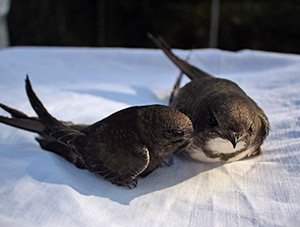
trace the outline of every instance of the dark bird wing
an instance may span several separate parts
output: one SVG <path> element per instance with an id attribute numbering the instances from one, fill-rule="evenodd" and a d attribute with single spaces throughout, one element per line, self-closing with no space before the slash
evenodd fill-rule
<path id="1" fill-rule="evenodd" d="M 37 133 L 41 133 L 44 129 L 45 128 L 42 122 L 40 122 L 38 118 L 33 118 L 29 117 L 25 114 L 17 110 L 0 103 L 0 107 L 6 111 L 11 114 L 12 117 L 10 118 L 4 116 L 0 116 L 0 122 L 8 125 L 22 129 L 33 132 Z"/>
<path id="2" fill-rule="evenodd" d="M 31 104 L 31 105 L 37 114 L 40 120 L 43 124 L 45 128 L 42 133 L 43 136 L 48 137 L 67 146 L 72 146 L 69 148 L 73 147 L 71 142 L 77 137 L 79 136 L 83 136 L 84 134 L 72 128 L 67 126 L 58 120 L 48 113 L 47 109 L 46 109 L 38 98 L 33 90 L 30 82 L 28 76 L 26 78 L 26 89 L 27 95 Z"/>
<path id="3" fill-rule="evenodd" d="M 162 37 L 154 37 L 152 34 L 148 33 L 148 37 L 161 49 L 176 66 L 180 68 L 181 71 L 185 74 L 192 80 L 196 79 L 200 77 L 211 77 L 213 76 L 189 64 L 185 61 L 181 59 L 174 55 L 169 46 L 166 42 Z"/>
<path id="4" fill-rule="evenodd" d="M 48 113 L 47 109 L 43 105 L 34 92 L 28 77 L 26 79 L 26 90 L 30 103 L 37 114 L 38 118 L 28 116 L 22 112 L 0 103 L 0 107 L 10 114 L 12 118 L 0 116 L 0 122 L 19 128 L 40 134 L 40 137 L 36 139 L 44 149 L 51 151 L 63 157 L 80 168 L 86 168 L 92 172 L 100 174 L 113 183 L 131 188 L 136 186 L 136 177 L 146 169 L 149 164 L 150 158 L 148 148 L 139 141 L 135 126 L 138 108 L 131 108 L 115 113 L 103 120 L 89 126 L 85 125 L 74 125 L 69 122 L 63 122 L 58 120 Z"/>
<path id="5" fill-rule="evenodd" d="M 82 137 L 75 140 L 76 147 L 81 154 L 85 162 L 88 169 L 92 172 L 100 175 L 114 184 L 131 188 L 136 186 L 136 177 L 142 173 L 146 169 L 148 165 L 150 160 L 149 153 L 148 149 L 144 146 L 140 144 L 134 144 L 125 146 L 121 141 L 113 141 L 106 143 L 101 143 L 98 139 L 96 142 L 94 137 Z"/>
<path id="6" fill-rule="evenodd" d="M 80 168 L 86 168 L 85 163 L 81 155 L 78 151 L 74 145 L 73 141 L 79 137 L 83 137 L 86 135 L 79 131 L 72 128 L 61 122 L 48 113 L 47 109 L 43 105 L 36 95 L 32 88 L 28 75 L 25 80 L 26 84 L 26 91 L 31 105 L 37 114 L 40 122 L 44 125 L 44 129 L 40 132 L 41 138 L 37 138 L 37 140 L 40 144 L 42 148 L 53 152 L 63 157 L 75 165 Z"/>
<path id="7" fill-rule="evenodd" d="M 51 134 L 44 124 L 39 118 L 35 117 L 29 117 L 24 113 L 20 111 L 0 103 L 0 107 L 11 115 L 11 118 L 3 116 L 0 116 L 0 122 L 14 127 L 26 130 L 31 132 L 38 133 L 41 137 L 36 138 L 42 148 L 57 154 L 63 157 L 70 162 L 74 164 L 79 168 L 86 168 L 84 163 L 81 158 L 79 158 L 78 154 L 74 153 L 74 147 L 61 141 Z M 72 129 L 81 130 L 87 127 L 86 125 L 75 125 L 69 122 L 66 122 Z M 56 136 L 58 131 L 61 135 L 62 131 L 59 131 L 59 127 L 56 127 Z M 71 130 L 72 134 L 74 134 L 74 130 Z M 66 124 L 63 121 L 62 125 Z M 66 132 L 65 128 L 63 131 Z"/>
<path id="8" fill-rule="evenodd" d="M 39 118 L 33 117 L 29 117 L 21 111 L 17 110 L 3 104 L 0 104 L 0 107 L 11 115 L 11 118 L 3 116 L 0 116 L 0 122 L 5 124 L 39 134 L 41 136 L 36 139 L 42 148 L 48 150 L 57 154 L 63 157 L 80 168 L 86 168 L 81 158 L 80 154 L 77 153 L 72 144 L 72 141 L 79 136 L 85 135 L 84 134 L 72 128 L 65 125 L 64 123 L 60 122 L 50 115 L 37 97 L 32 89 L 28 76 L 26 79 L 26 89 L 28 97 L 34 109 L 38 113 Z M 74 125 L 72 126 L 78 127 Z"/>
<path id="9" fill-rule="evenodd" d="M 11 118 L 6 117 L 0 115 L 0 122 L 14 127 L 37 133 L 41 133 L 45 128 L 43 124 L 38 117 L 30 117 L 28 116 L 24 113 L 16 109 L 10 107 L 1 103 L 0 102 L 0 107 L 11 115 Z M 81 131 L 88 127 L 90 125 L 80 124 L 74 124 L 71 122 L 65 122 L 61 121 L 64 125 L 68 126 L 76 130 Z"/>
<path id="10" fill-rule="evenodd" d="M 136 177 L 148 166 L 149 160 L 149 153 L 146 147 L 138 144 L 132 144 L 126 147 L 122 147 L 126 144 L 128 145 L 127 137 L 134 138 L 130 133 L 123 130 L 121 133 L 117 126 L 124 124 L 124 116 L 127 116 L 131 118 L 133 117 L 131 113 L 122 112 L 114 114 L 109 117 L 86 128 L 81 132 L 73 129 L 65 125 L 50 115 L 35 94 L 27 76 L 26 83 L 26 89 L 31 105 L 45 126 L 43 133 L 47 134 L 43 137 L 48 137 L 53 140 L 62 144 L 66 147 L 67 151 L 73 151 L 75 156 L 74 159 L 74 163 L 85 164 L 85 167 L 90 171 L 101 175 L 115 184 L 130 187 L 136 187 Z M 116 133 L 112 133 L 114 129 Z"/>
<path id="11" fill-rule="evenodd" d="M 100 174 L 113 183 L 131 188 L 136 186 L 136 177 L 147 168 L 150 160 L 148 148 L 139 142 L 135 131 L 130 129 L 129 125 L 135 127 L 136 114 L 137 108 L 128 108 L 127 110 L 118 112 L 101 121 L 89 126 L 85 125 L 74 125 L 69 122 L 63 122 L 58 120 L 48 113 L 47 109 L 43 105 L 34 92 L 28 77 L 26 79 L 26 90 L 30 103 L 37 114 L 38 118 L 28 116 L 22 112 L 0 103 L 0 107 L 9 113 L 12 117 L 8 117 L 0 116 L 0 122 L 19 128 L 40 134 L 40 136 L 37 140 L 43 148 L 59 155 L 63 157 L 80 168 L 85 168 L 94 173 Z"/>
<path id="12" fill-rule="evenodd" d="M 169 103 L 170 104 L 172 103 L 174 99 L 177 95 L 180 90 L 180 85 L 183 75 L 183 71 L 180 71 L 180 72 L 179 76 L 178 76 L 176 81 L 173 87 L 173 88 L 172 92 L 170 96 Z M 187 55 L 186 61 L 188 61 L 191 55 L 191 50 L 188 56 Z"/>
<path id="13" fill-rule="evenodd" d="M 149 149 L 140 141 L 136 124 L 137 113 L 138 107 L 131 107 L 113 114 L 99 122 L 96 123 L 81 131 L 88 136 L 78 138 L 74 143 L 80 153 L 88 166 L 90 171 L 100 174 L 113 183 L 119 185 L 130 187 L 136 187 L 136 177 L 142 173 L 146 169 L 150 161 Z"/>

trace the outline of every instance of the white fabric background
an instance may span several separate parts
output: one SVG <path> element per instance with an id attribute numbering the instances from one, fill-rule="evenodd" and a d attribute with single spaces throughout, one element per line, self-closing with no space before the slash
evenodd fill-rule
<path id="1" fill-rule="evenodd" d="M 264 154 L 260 157 L 223 165 L 205 164 L 181 157 L 176 157 L 173 166 L 160 168 L 146 178 L 139 180 L 138 187 L 131 190 L 113 185 L 109 182 L 86 171 L 78 169 L 56 155 L 41 149 L 34 139 L 34 134 L 0 124 L 0 226 L 299 226 L 300 218 L 300 56 L 246 50 L 234 53 L 212 49 L 193 50 L 190 61 L 199 67 L 217 76 L 235 81 L 267 112 L 271 125 L 270 135 L 263 146 Z M 19 109 L 31 115 L 33 112 L 27 99 L 24 88 L 25 75 L 29 74 L 34 89 L 49 111 L 58 119 L 69 120 L 78 123 L 92 123 L 120 109 L 133 105 L 160 103 L 166 104 L 168 96 L 179 73 L 176 67 L 158 50 L 107 48 L 48 48 L 17 47 L 0 50 L 0 102 Z M 176 50 L 177 54 L 184 58 L 188 55 L 188 51 Z M 0 110 L 0 114 L 7 114 Z"/>

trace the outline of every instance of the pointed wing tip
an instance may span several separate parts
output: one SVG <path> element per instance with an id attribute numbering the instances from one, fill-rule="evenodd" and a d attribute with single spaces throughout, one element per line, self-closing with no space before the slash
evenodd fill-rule
<path id="1" fill-rule="evenodd" d="M 12 108 L 11 108 L 8 106 L 1 103 L 0 104 L 0 108 L 9 113 L 11 113 Z"/>
<path id="2" fill-rule="evenodd" d="M 153 33 L 147 32 L 147 34 L 148 38 L 153 39 L 154 38 L 152 34 Z"/>
<path id="3" fill-rule="evenodd" d="M 32 84 L 30 82 L 29 75 L 27 73 L 25 79 L 25 84 L 27 85 L 30 84 L 28 85 Z"/>
<path id="4" fill-rule="evenodd" d="M 4 111 L 6 107 L 7 106 L 1 103 L 0 104 L 0 108 L 4 109 Z"/>
<path id="5" fill-rule="evenodd" d="M 25 84 L 26 92 L 30 102 L 32 105 L 35 110 L 33 103 L 37 104 L 42 105 L 41 101 L 39 99 L 35 93 L 33 89 L 28 75 L 26 75 Z"/>
<path id="6" fill-rule="evenodd" d="M 30 80 L 28 75 L 27 73 L 25 80 L 25 84 L 27 92 L 29 91 L 27 90 L 32 90 L 32 88 Z"/>
<path id="7" fill-rule="evenodd" d="M 25 86 L 27 95 L 32 107 L 40 118 L 43 119 L 48 118 L 48 120 L 52 118 L 46 109 L 43 105 L 41 101 L 38 97 L 33 89 L 30 81 L 28 76 L 27 74 L 25 81 Z"/>
<path id="8" fill-rule="evenodd" d="M 147 35 L 150 40 L 151 38 L 151 40 L 156 46 L 160 48 L 160 43 L 157 37 L 155 37 L 152 33 L 148 32 L 147 31 Z"/>
<path id="9" fill-rule="evenodd" d="M 1 103 L 0 104 L 0 108 L 1 108 L 11 115 L 12 117 L 21 118 L 27 118 L 27 115 L 20 111 L 16 109 L 14 109 L 8 106 Z"/>
<path id="10" fill-rule="evenodd" d="M 150 38 L 154 43 L 157 47 L 161 49 L 169 47 L 168 46 L 168 44 L 167 46 L 164 40 L 161 36 L 154 36 L 152 33 L 148 32 L 147 33 L 148 38 Z"/>

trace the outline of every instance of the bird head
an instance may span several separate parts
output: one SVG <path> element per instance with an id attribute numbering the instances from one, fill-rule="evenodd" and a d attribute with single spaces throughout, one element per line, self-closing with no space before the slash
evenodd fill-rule
<path id="1" fill-rule="evenodd" d="M 201 118 L 195 126 L 195 131 L 204 145 L 203 147 L 215 154 L 219 153 L 223 153 L 227 154 L 236 152 L 247 148 L 250 143 L 254 140 L 255 134 L 259 128 L 259 122 L 256 111 L 255 104 L 250 100 L 246 99 L 242 96 L 234 94 L 226 94 L 225 92 L 224 96 L 218 96 L 217 98 L 208 101 L 209 104 L 206 109 L 197 119 Z"/>
<path id="2" fill-rule="evenodd" d="M 182 147 L 186 146 L 190 141 L 193 135 L 193 126 L 191 120 L 184 114 L 170 107 L 159 105 L 154 105 L 152 109 L 148 108 L 147 112 L 141 112 L 141 116 L 142 122 L 140 129 L 143 132 L 140 134 L 144 135 L 144 140 L 148 147 L 158 152 L 172 153 Z"/>

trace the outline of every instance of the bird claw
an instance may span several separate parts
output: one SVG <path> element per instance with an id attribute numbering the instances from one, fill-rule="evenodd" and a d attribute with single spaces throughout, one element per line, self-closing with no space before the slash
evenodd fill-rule
<path id="1" fill-rule="evenodd" d="M 136 188 L 137 186 L 137 179 L 136 178 L 134 179 L 130 182 L 126 182 L 125 185 L 122 185 L 130 189 Z"/>
<path id="2" fill-rule="evenodd" d="M 115 184 L 119 186 L 126 187 L 129 189 L 132 189 L 137 187 L 137 180 L 138 179 L 134 178 L 126 181 L 119 182 L 115 181 L 111 181 L 112 184 Z"/>

